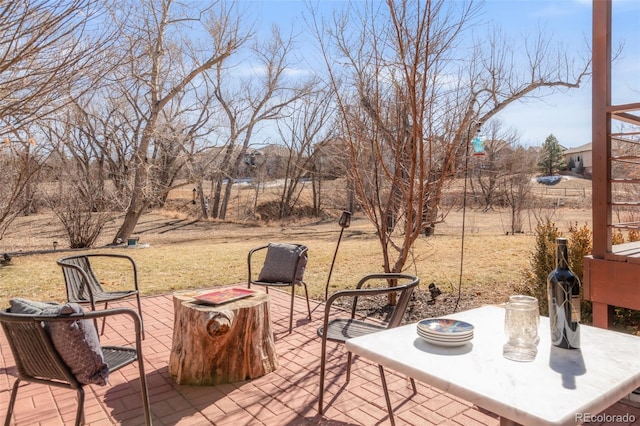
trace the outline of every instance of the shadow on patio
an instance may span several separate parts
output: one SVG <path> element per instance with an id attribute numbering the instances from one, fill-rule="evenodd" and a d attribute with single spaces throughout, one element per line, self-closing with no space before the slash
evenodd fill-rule
<path id="1" fill-rule="evenodd" d="M 357 357 L 353 362 L 351 383 L 345 384 L 346 352 L 343 345 L 328 344 L 325 414 L 321 417 L 317 412 L 319 377 L 320 341 L 316 334 L 323 312 L 323 304 L 312 303 L 312 322 L 307 320 L 305 299 L 296 299 L 293 333 L 288 334 L 288 319 L 290 298 L 287 293 L 271 290 L 271 314 L 279 367 L 276 371 L 253 380 L 215 386 L 180 386 L 173 381 L 168 370 L 169 355 L 171 350 L 173 322 L 172 295 L 165 295 L 142 298 L 146 338 L 142 345 L 154 425 L 366 425 L 389 424 L 377 366 Z M 418 382 L 418 394 L 413 395 L 407 378 L 389 371 L 387 379 L 397 424 L 417 425 L 434 424 L 499 425 L 498 417 L 467 402 Z M 111 374 L 109 386 L 86 386 L 85 415 L 86 424 L 97 425 L 119 424 L 132 425 L 144 424 L 136 365 L 131 365 Z M 20 389 L 14 415 L 17 425 L 54 425 L 71 423 L 75 416 L 75 392 L 36 384 L 25 384 Z M 14 363 L 4 333 L 0 337 L 0 350 L 3 361 L 0 370 L 0 413 L 5 414 L 16 372 Z M 106 332 L 101 338 L 103 344 L 123 344 L 131 334 L 116 319 L 107 320 Z M 607 413 L 632 412 L 640 416 L 640 409 L 617 403 Z M 112 306 L 134 307 L 129 303 L 123 302 Z"/>

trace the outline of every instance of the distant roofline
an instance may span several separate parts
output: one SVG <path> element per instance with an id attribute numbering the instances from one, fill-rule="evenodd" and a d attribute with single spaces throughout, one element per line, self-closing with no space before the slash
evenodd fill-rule
<path id="1" fill-rule="evenodd" d="M 579 146 L 566 150 L 565 149 L 564 154 L 570 154 L 576 152 L 592 151 L 592 143 L 590 142 Z"/>

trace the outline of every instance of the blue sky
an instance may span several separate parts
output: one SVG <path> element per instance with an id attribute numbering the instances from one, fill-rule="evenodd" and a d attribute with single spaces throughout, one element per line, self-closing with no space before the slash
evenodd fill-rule
<path id="1" fill-rule="evenodd" d="M 591 84 L 589 80 L 583 87 L 543 98 L 539 100 L 513 106 L 504 111 L 500 117 L 504 123 L 518 130 L 523 144 L 535 146 L 541 144 L 549 133 L 553 133 L 562 145 L 572 147 L 591 142 Z M 591 43 L 592 4 L 591 0 L 558 0 L 554 1 L 502 0 L 488 0 L 485 4 L 489 15 L 507 30 L 517 35 L 520 24 L 533 27 L 539 22 L 547 27 L 555 37 L 571 48 L 581 49 L 585 38 Z M 613 0 L 614 28 L 613 34 L 614 44 L 624 43 L 624 50 L 613 66 L 614 78 L 612 82 L 614 104 L 621 104 L 640 101 L 640 0 Z"/>
<path id="2" fill-rule="evenodd" d="M 592 0 L 484 0 L 478 26 L 473 30 L 482 34 L 484 25 L 497 25 L 512 37 L 523 37 L 534 32 L 540 27 L 556 42 L 562 43 L 568 51 L 585 54 L 586 43 L 591 43 Z M 591 84 L 588 80 L 581 88 L 511 105 L 499 115 L 504 126 L 519 131 L 521 144 L 528 146 L 540 146 L 549 134 L 553 133 L 562 145 L 572 147 L 591 142 Z M 640 101 L 640 0 L 613 0 L 614 26 L 614 44 L 621 42 L 625 44 L 623 53 L 614 65 L 613 97 L 616 104 Z M 267 29 L 272 23 L 277 23 L 284 29 L 294 25 L 301 31 L 303 27 L 302 15 L 306 9 L 303 0 L 243 0 L 260 18 L 260 25 Z M 322 12 L 330 13 L 332 9 L 344 7 L 348 0 L 319 0 Z"/>

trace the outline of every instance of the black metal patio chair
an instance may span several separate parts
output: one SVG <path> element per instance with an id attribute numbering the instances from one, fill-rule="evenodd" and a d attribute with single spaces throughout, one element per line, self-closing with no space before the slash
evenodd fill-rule
<path id="1" fill-rule="evenodd" d="M 253 285 L 264 286 L 267 293 L 269 287 L 291 287 L 291 300 L 289 326 L 289 333 L 292 333 L 295 292 L 296 284 L 304 287 L 308 311 L 308 317 L 311 321 L 311 313 L 307 285 L 303 280 L 304 273 L 308 258 L 308 248 L 302 244 L 269 243 L 250 250 L 248 256 L 248 289 Z M 256 278 L 256 272 L 261 265 L 260 271 Z"/>
<path id="2" fill-rule="evenodd" d="M 144 340 L 144 327 L 138 282 L 138 271 L 136 263 L 132 257 L 123 254 L 109 253 L 85 253 L 61 258 L 56 262 L 62 269 L 65 281 L 68 302 L 90 305 L 92 311 L 96 311 L 96 304 L 104 303 L 104 309 L 108 308 L 109 302 L 135 297 L 142 327 L 142 336 Z M 120 260 L 131 266 L 132 285 L 130 289 L 114 291 L 108 290 L 97 276 L 91 264 L 91 259 L 112 259 L 116 261 Z M 105 320 L 104 316 L 100 333 L 104 334 Z"/>
<path id="3" fill-rule="evenodd" d="M 358 283 L 355 289 L 337 291 L 328 298 L 326 303 L 323 324 L 317 332 L 322 339 L 320 374 L 320 385 L 318 411 L 322 415 L 326 364 L 326 351 L 327 341 L 342 343 L 351 338 L 368 334 L 394 327 L 400 325 L 414 289 L 419 285 L 420 281 L 418 277 L 397 273 L 379 273 L 364 276 Z M 376 322 L 369 320 L 356 318 L 357 305 L 359 298 L 391 294 L 396 292 L 397 296 L 396 303 L 385 322 Z M 351 314 L 348 318 L 337 318 L 329 319 L 332 313 L 332 305 L 340 298 L 353 298 Z M 349 382 L 352 357 L 352 353 L 348 351 L 346 382 Z M 388 406 L 390 403 L 386 387 L 384 371 L 380 366 L 380 373 Z M 362 288 L 366 285 L 370 285 L 382 281 L 388 284 L 384 287 Z M 416 388 L 414 380 L 410 378 L 411 384 L 415 394 Z"/>
<path id="4" fill-rule="evenodd" d="M 105 375 L 137 361 L 139 372 L 145 423 L 151 425 L 150 405 L 142 355 L 141 336 L 141 319 L 135 311 L 126 308 L 66 314 L 27 314 L 13 313 L 8 310 L 0 310 L 0 323 L 8 341 L 15 363 L 18 375 L 13 385 L 5 419 L 5 426 L 10 425 L 19 388 L 22 382 L 30 382 L 76 390 L 78 402 L 75 424 L 80 425 L 84 420 L 84 386 L 88 384 L 105 384 L 106 380 Z M 135 347 L 121 346 L 101 346 L 93 320 L 115 315 L 127 315 L 133 320 L 135 332 Z M 95 356 L 98 346 L 103 358 Z M 92 335 L 84 338 L 78 335 Z"/>

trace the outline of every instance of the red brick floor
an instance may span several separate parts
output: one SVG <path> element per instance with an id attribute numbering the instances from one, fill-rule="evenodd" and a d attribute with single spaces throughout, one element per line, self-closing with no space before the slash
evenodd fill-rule
<path id="1" fill-rule="evenodd" d="M 389 424 L 377 367 L 362 358 L 354 358 L 350 383 L 345 383 L 346 352 L 343 345 L 329 343 L 327 380 L 325 398 L 325 412 L 321 417 L 317 412 L 319 375 L 320 341 L 316 334 L 324 307 L 312 301 L 312 322 L 306 320 L 306 306 L 303 298 L 296 299 L 293 334 L 288 334 L 289 295 L 271 290 L 271 312 L 280 368 L 258 379 L 217 386 L 179 386 L 171 379 L 168 368 L 173 326 L 172 295 L 147 297 L 142 300 L 146 335 L 143 345 L 143 354 L 149 390 L 153 423 L 157 425 L 366 425 Z M 495 415 L 435 388 L 417 382 L 418 394 L 413 396 L 407 378 L 389 371 L 387 377 L 397 425 L 498 425 L 500 420 Z M 109 386 L 86 386 L 85 424 L 96 425 L 122 424 L 129 425 L 145 424 L 140 399 L 137 365 L 133 364 L 111 374 Z M 73 423 L 76 405 L 75 392 L 36 384 L 23 384 L 18 393 L 13 422 L 18 425 L 60 425 Z M 0 332 L 0 412 L 5 414 L 16 372 L 14 362 L 4 334 Z M 126 317 L 119 324 L 114 316 L 107 321 L 107 329 L 101 339 L 103 344 L 123 344 L 131 334 L 125 325 Z M 605 412 L 611 414 L 630 413 L 640 420 L 640 409 L 620 402 Z M 129 303 L 123 302 L 121 306 L 134 307 Z"/>

